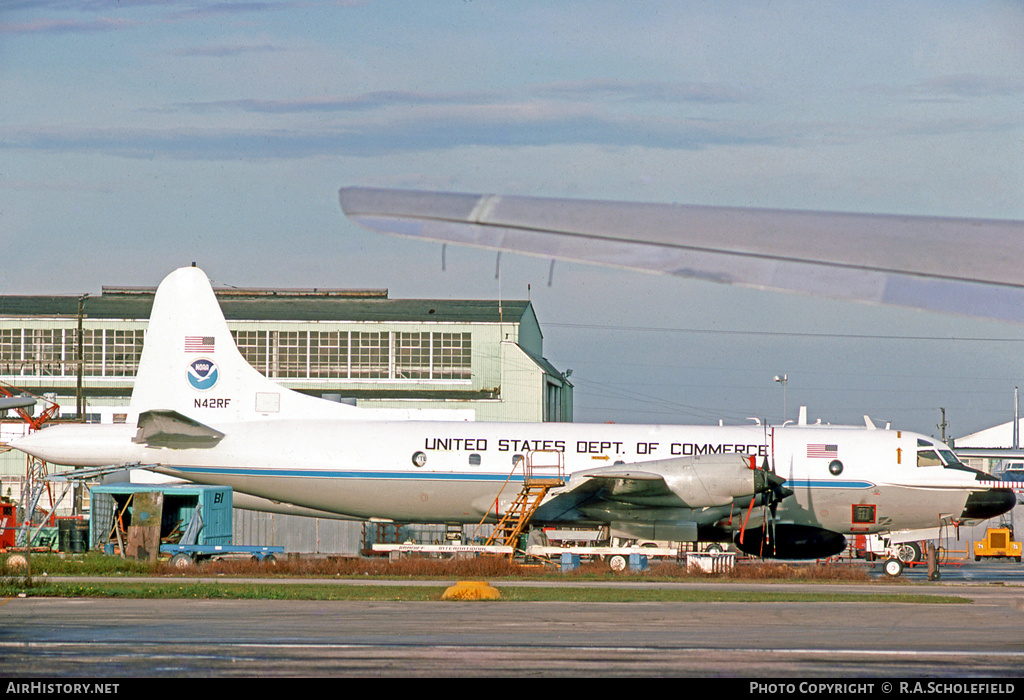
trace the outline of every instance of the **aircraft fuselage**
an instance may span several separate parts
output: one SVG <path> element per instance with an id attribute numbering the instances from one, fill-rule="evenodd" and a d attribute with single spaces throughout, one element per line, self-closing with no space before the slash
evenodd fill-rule
<path id="1" fill-rule="evenodd" d="M 583 472 L 622 464 L 641 471 L 645 462 L 728 454 L 765 464 L 781 478 L 792 494 L 781 501 L 776 514 L 779 521 L 812 525 L 845 534 L 923 527 L 961 516 L 969 491 L 914 487 L 914 481 L 967 480 L 968 475 L 939 464 L 918 466 L 919 436 L 910 432 L 815 426 L 691 426 L 552 423 L 532 424 L 445 422 L 277 419 L 213 425 L 226 434 L 215 447 L 194 449 L 157 449 L 132 442 L 135 426 L 105 426 L 94 432 L 95 450 L 83 461 L 83 432 L 100 426 L 55 426 L 25 438 L 19 448 L 56 463 L 71 462 L 61 451 L 62 444 L 74 445 L 78 464 L 150 464 L 159 471 L 201 483 L 229 485 L 240 492 L 356 518 L 380 518 L 406 522 L 477 522 L 487 514 L 501 513 L 519 492 L 523 469 L 513 470 L 514 461 L 528 455 L 535 466 L 562 464 L 570 484 L 553 492 L 551 498 L 571 487 Z M 670 507 L 647 513 L 647 518 L 676 518 Z M 738 528 L 740 513 L 730 507 L 724 517 Z M 756 508 L 750 524 L 758 523 L 762 510 Z"/>

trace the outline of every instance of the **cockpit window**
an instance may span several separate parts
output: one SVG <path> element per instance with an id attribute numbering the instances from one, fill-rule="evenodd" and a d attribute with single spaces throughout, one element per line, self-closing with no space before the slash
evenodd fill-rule
<path id="1" fill-rule="evenodd" d="M 942 459 L 946 466 L 954 466 L 962 464 L 956 455 L 952 451 L 946 450 L 940 450 L 939 453 Z"/>
<path id="2" fill-rule="evenodd" d="M 961 468 L 967 469 L 958 458 L 953 451 L 949 450 L 945 445 L 940 443 L 936 444 L 924 439 L 918 438 L 917 442 L 919 450 L 918 453 L 918 466 L 943 466 L 956 469 Z"/>
<path id="3" fill-rule="evenodd" d="M 951 450 L 938 448 L 934 445 L 919 440 L 919 446 L 926 446 L 934 449 L 919 449 L 917 466 L 922 467 L 940 466 L 949 469 L 971 472 L 979 479 L 986 479 L 990 477 L 984 473 L 963 464 Z"/>

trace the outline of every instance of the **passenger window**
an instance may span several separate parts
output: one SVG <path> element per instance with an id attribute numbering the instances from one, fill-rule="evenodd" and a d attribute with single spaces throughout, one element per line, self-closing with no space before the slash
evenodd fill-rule
<path id="1" fill-rule="evenodd" d="M 920 450 L 918 453 L 917 462 L 917 466 L 921 467 L 938 466 L 942 466 L 942 463 L 935 451 L 931 450 Z"/>
<path id="2" fill-rule="evenodd" d="M 469 466 L 481 466 L 481 455 L 474 453 L 469 455 Z"/>

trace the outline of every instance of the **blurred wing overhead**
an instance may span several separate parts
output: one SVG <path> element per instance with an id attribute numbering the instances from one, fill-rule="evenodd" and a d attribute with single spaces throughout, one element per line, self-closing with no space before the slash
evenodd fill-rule
<path id="1" fill-rule="evenodd" d="M 372 230 L 407 237 L 709 280 L 755 288 L 922 309 L 1017 322 L 1024 322 L 1024 221 L 968 219 L 575 200 L 379 189 L 352 187 L 339 190 L 341 208 L 350 219 Z"/>

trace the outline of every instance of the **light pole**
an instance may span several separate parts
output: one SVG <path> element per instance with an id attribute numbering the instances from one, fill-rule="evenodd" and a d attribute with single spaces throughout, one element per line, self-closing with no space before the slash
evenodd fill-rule
<path id="1" fill-rule="evenodd" d="M 786 393 L 786 387 L 788 380 L 788 375 L 782 374 L 784 375 L 777 375 L 774 377 L 774 381 L 781 384 L 783 388 L 784 403 L 783 420 L 784 422 L 787 414 Z"/>

